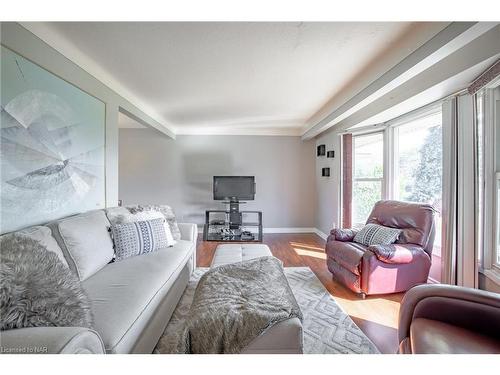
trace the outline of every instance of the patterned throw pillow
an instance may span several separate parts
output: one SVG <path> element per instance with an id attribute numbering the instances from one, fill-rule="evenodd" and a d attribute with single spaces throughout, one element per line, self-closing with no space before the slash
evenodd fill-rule
<path id="1" fill-rule="evenodd" d="M 159 218 L 153 220 L 132 222 L 123 224 L 111 225 L 111 233 L 115 246 L 116 262 L 130 257 L 135 256 L 155 251 L 161 248 L 169 247 L 164 219 Z"/>
<path id="2" fill-rule="evenodd" d="M 169 206 L 165 205 L 130 205 L 128 206 L 124 206 L 109 208 L 106 211 L 109 221 L 113 224 L 121 224 L 136 221 L 151 220 L 160 217 L 164 217 L 169 227 L 174 240 L 181 240 L 181 235 L 173 209 Z"/>
<path id="3" fill-rule="evenodd" d="M 131 214 L 136 215 L 140 214 L 144 214 L 149 211 L 155 211 L 161 213 L 164 217 L 169 226 L 174 239 L 175 240 L 181 240 L 181 235 L 173 209 L 167 205 L 137 205 L 135 206 L 128 206 L 126 207 Z"/>
<path id="4" fill-rule="evenodd" d="M 398 238 L 402 230 L 394 228 L 386 227 L 381 225 L 375 224 L 367 224 L 356 234 L 353 241 L 367 246 L 376 245 L 388 245 L 394 243 Z"/>

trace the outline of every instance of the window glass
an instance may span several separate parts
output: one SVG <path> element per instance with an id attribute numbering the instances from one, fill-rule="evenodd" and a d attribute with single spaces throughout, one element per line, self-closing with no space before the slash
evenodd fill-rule
<path id="1" fill-rule="evenodd" d="M 355 165 L 354 172 L 354 178 L 383 178 L 383 133 L 375 133 L 377 134 L 363 135 L 354 137 L 354 161 Z"/>
<path id="2" fill-rule="evenodd" d="M 375 133 L 375 134 L 355 136 L 353 139 L 353 158 L 354 162 L 353 181 L 353 187 L 352 218 L 353 227 L 360 227 L 364 224 L 375 203 L 382 198 L 384 142 L 383 133 Z"/>
<path id="3" fill-rule="evenodd" d="M 355 181 L 353 183 L 353 219 L 354 227 L 359 227 L 364 225 L 375 203 L 382 198 L 381 193 L 381 181 Z"/>
<path id="4" fill-rule="evenodd" d="M 442 113 L 438 112 L 431 115 L 406 123 L 395 128 L 394 135 L 394 178 L 393 185 L 395 199 L 404 201 L 430 203 L 437 211 L 435 216 L 436 232 L 433 251 L 433 266 L 430 276 L 436 280 L 440 280 L 441 249 L 442 205 L 442 170 L 443 166 L 442 151 Z"/>

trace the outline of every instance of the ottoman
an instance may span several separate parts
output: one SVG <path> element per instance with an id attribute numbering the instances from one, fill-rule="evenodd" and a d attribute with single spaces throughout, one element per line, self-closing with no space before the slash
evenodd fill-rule
<path id="1" fill-rule="evenodd" d="M 265 333 L 253 340 L 240 354 L 299 354 L 303 353 L 303 334 L 301 321 L 297 318 L 292 318 L 281 322 L 268 329 Z M 222 244 L 217 246 L 211 266 L 214 267 L 226 264 L 235 263 L 264 256 L 273 256 L 268 246 L 263 244 L 241 244 Z"/>
<path id="2" fill-rule="evenodd" d="M 225 264 L 241 262 L 243 261 L 266 256 L 273 256 L 268 246 L 263 244 L 222 244 L 217 246 L 211 265 L 213 267 Z"/>

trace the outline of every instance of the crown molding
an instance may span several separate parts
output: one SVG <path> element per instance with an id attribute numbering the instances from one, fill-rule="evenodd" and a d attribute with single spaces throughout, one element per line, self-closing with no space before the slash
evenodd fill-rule
<path id="1" fill-rule="evenodd" d="M 289 136 L 302 137 L 302 129 L 299 127 L 293 127 L 285 128 L 279 127 L 261 128 L 243 127 L 235 128 L 237 127 L 232 128 L 228 126 L 220 127 L 194 127 L 187 126 L 183 127 L 179 127 L 175 128 L 175 133 L 177 136 L 188 135 L 224 135 L 247 136 Z"/>

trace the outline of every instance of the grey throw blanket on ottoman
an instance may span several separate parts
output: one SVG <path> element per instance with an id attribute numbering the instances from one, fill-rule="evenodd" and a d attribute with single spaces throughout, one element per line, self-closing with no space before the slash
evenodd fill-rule
<path id="1" fill-rule="evenodd" d="M 281 261 L 273 257 L 262 257 L 239 263 L 225 265 L 213 268 L 203 275 L 198 284 L 178 352 L 183 353 L 239 353 L 253 340 L 275 324 L 296 317 L 302 320 L 302 314 L 285 276 Z"/>

